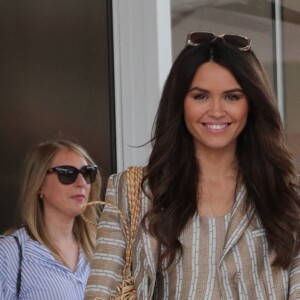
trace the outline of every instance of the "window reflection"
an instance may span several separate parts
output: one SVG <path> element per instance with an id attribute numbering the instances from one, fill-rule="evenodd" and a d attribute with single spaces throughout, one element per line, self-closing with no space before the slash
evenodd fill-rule
<path id="1" fill-rule="evenodd" d="M 300 39 L 299 41 L 300 33 L 300 1 L 285 0 L 282 13 L 283 19 L 283 49 L 284 67 L 285 105 L 285 110 L 286 128 L 288 145 L 295 157 L 298 172 L 300 173 L 300 126 L 299 115 L 300 111 L 299 90 L 300 62 Z"/>
<path id="2" fill-rule="evenodd" d="M 274 7 L 274 1 L 261 0 L 257 1 L 249 0 L 219 0 L 215 1 L 207 0 L 171 0 L 172 18 L 172 38 L 173 58 L 176 57 L 184 45 L 185 41 L 186 33 L 190 31 L 212 31 L 218 34 L 226 32 L 229 33 L 238 33 L 247 36 L 251 38 L 254 51 L 267 70 L 276 90 L 275 72 L 276 68 L 275 48 Z M 300 112 L 300 101 L 298 101 L 298 79 L 300 75 L 300 41 L 298 38 L 300 35 L 300 1 L 296 0 L 285 0 L 280 8 L 282 17 L 282 40 L 283 60 L 284 114 L 287 137 L 289 148 L 295 157 L 297 169 L 300 173 L 300 122 L 298 116 Z"/>

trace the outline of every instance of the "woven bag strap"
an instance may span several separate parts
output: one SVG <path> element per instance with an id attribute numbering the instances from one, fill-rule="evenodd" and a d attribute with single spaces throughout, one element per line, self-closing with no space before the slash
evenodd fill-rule
<path id="1" fill-rule="evenodd" d="M 124 269 L 124 275 L 128 275 L 131 271 L 132 253 L 132 248 L 135 237 L 137 232 L 139 215 L 140 215 L 141 205 L 141 191 L 142 193 L 141 183 L 143 176 L 143 167 L 132 166 L 127 169 L 126 175 L 128 190 L 128 197 L 130 217 L 129 232 L 128 232 L 126 252 L 126 261 Z"/>

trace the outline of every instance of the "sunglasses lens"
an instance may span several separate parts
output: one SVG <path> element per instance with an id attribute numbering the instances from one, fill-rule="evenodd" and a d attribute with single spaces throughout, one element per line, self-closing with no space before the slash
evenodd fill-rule
<path id="1" fill-rule="evenodd" d="M 199 44 L 208 42 L 212 42 L 215 38 L 215 35 L 213 33 L 207 32 L 191 32 L 189 36 L 189 41 L 193 44 Z"/>
<path id="2" fill-rule="evenodd" d="M 96 178 L 98 167 L 95 165 L 90 165 L 84 167 L 80 170 L 72 166 L 60 166 L 53 168 L 48 169 L 47 173 L 49 173 L 56 172 L 60 183 L 65 184 L 71 184 L 75 182 L 79 173 L 81 173 L 86 183 L 86 184 L 90 184 L 94 182 Z"/>
<path id="3" fill-rule="evenodd" d="M 250 45 L 250 40 L 243 36 L 237 35 L 226 34 L 223 38 L 225 42 L 234 46 L 241 49 L 245 49 L 249 47 Z"/>
<path id="4" fill-rule="evenodd" d="M 76 168 L 68 167 L 60 167 L 62 168 L 57 168 L 56 170 L 58 177 L 59 181 L 63 184 L 70 184 L 74 183 L 76 179 L 78 174 L 78 170 Z"/>
<path id="5" fill-rule="evenodd" d="M 94 182 L 96 178 L 97 171 L 97 167 L 95 166 L 87 166 L 83 168 L 82 167 L 81 172 L 87 184 L 90 184 Z"/>
<path id="6" fill-rule="evenodd" d="M 220 39 L 224 42 L 233 46 L 237 48 L 241 51 L 247 51 L 250 49 L 251 45 L 251 41 L 247 37 L 239 35 L 233 34 L 227 34 L 217 35 L 210 32 L 201 31 L 197 32 L 192 32 L 188 33 L 187 39 L 186 42 L 186 46 L 198 46 L 202 44 L 209 43 L 213 43 L 216 39 Z"/>

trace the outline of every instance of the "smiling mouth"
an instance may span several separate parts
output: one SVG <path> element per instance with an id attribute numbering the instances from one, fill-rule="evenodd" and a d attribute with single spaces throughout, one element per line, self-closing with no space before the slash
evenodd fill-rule
<path id="1" fill-rule="evenodd" d="M 224 129 L 225 128 L 229 126 L 230 124 L 230 123 L 214 124 L 203 123 L 203 125 L 209 129 L 216 130 Z"/>

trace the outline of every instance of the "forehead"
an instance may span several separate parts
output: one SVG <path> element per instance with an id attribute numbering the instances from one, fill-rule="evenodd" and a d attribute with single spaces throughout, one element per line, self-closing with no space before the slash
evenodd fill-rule
<path id="1" fill-rule="evenodd" d="M 212 61 L 210 61 L 201 65 L 197 70 L 194 76 L 192 81 L 191 86 L 195 85 L 197 86 L 199 85 L 205 87 L 218 87 L 223 88 L 221 87 L 227 88 L 240 88 L 240 86 L 233 75 L 230 70 Z"/>
<path id="2" fill-rule="evenodd" d="M 88 164 L 88 163 L 84 156 L 80 154 L 80 153 L 70 149 L 66 148 L 62 148 L 57 151 L 51 163 L 51 167 L 62 165 L 70 165 L 79 168 L 83 166 Z"/>

